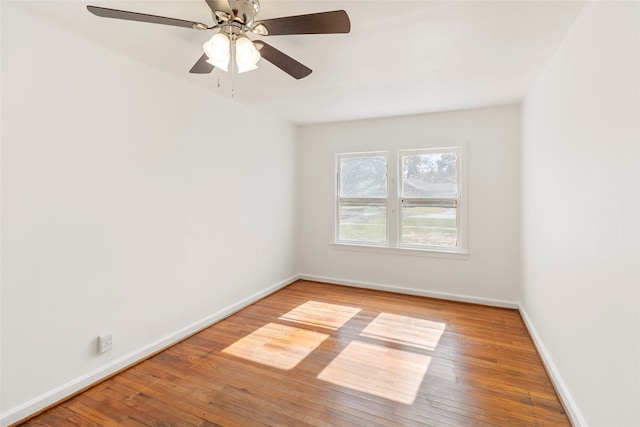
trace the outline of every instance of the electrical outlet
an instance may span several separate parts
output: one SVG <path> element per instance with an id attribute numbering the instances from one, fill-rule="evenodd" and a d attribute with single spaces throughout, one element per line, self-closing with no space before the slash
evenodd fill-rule
<path id="1" fill-rule="evenodd" d="M 98 336 L 98 352 L 100 353 L 104 353 L 107 351 L 111 350 L 113 346 L 113 336 L 112 332 L 108 331 Z"/>

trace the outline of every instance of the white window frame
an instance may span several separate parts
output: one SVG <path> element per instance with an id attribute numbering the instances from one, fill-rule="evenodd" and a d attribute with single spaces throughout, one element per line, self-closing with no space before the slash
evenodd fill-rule
<path id="1" fill-rule="evenodd" d="M 453 252 L 458 252 L 462 251 L 463 236 L 461 224 L 461 210 L 464 204 L 462 201 L 462 147 L 456 147 L 430 148 L 420 149 L 398 150 L 397 155 L 398 168 L 397 173 L 397 213 L 396 217 L 397 221 L 396 225 L 398 234 L 397 245 L 400 248 L 405 248 L 434 251 Z M 444 153 L 456 153 L 456 167 L 457 197 L 443 198 L 421 198 L 405 196 L 402 192 L 403 184 L 402 172 L 403 164 L 403 157 L 424 154 L 441 154 Z M 444 207 L 454 207 L 456 210 L 456 246 L 438 246 L 402 243 L 402 208 L 405 202 L 411 200 L 417 204 L 425 206 Z"/>
<path id="2" fill-rule="evenodd" d="M 362 246 L 388 247 L 389 243 L 389 206 L 389 190 L 390 186 L 389 177 L 389 156 L 387 151 L 374 151 L 372 152 L 340 153 L 336 155 L 336 187 L 335 208 L 335 229 L 334 242 L 340 244 L 346 244 Z M 342 197 L 340 193 L 341 186 L 340 183 L 341 159 L 364 158 L 367 157 L 384 157 L 386 161 L 386 182 L 385 197 L 367 198 Z M 340 207 L 342 203 L 377 203 L 384 204 L 385 208 L 385 241 L 381 242 L 371 242 L 365 241 L 340 239 Z"/>
<path id="3" fill-rule="evenodd" d="M 468 225 L 467 146 L 465 142 L 464 143 L 429 145 L 425 148 L 405 149 L 390 151 L 336 153 L 335 212 L 335 233 L 332 245 L 337 249 L 351 251 L 362 251 L 395 254 L 452 258 L 467 257 L 469 253 L 468 238 Z M 402 166 L 401 161 L 403 153 L 433 153 L 457 151 L 458 190 L 457 207 L 457 247 L 449 247 L 401 244 L 401 218 L 402 196 L 401 190 L 402 176 Z M 387 159 L 387 172 L 386 225 L 387 243 L 339 240 L 339 228 L 340 224 L 339 211 L 340 196 L 339 191 L 340 159 L 350 157 L 362 157 L 369 155 L 385 155 Z"/>

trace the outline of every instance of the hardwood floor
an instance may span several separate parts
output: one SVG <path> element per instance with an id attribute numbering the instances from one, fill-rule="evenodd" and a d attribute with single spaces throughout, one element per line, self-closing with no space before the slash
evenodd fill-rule
<path id="1" fill-rule="evenodd" d="M 27 426 L 209 426 L 300 425 L 377 426 L 555 426 L 570 425 L 517 311 L 303 281 L 299 281 L 174 346 L 23 424 Z"/>

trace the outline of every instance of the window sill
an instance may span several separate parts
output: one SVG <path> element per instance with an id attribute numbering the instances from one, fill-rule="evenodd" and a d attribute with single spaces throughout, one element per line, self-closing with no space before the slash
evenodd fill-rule
<path id="1" fill-rule="evenodd" d="M 439 258 L 458 259 L 467 259 L 469 255 L 468 250 L 447 250 L 427 248 L 395 247 L 373 245 L 350 243 L 344 243 L 332 242 L 332 247 L 337 250 L 353 251 L 358 252 L 378 253 L 398 255 L 409 256 L 435 257 Z"/>

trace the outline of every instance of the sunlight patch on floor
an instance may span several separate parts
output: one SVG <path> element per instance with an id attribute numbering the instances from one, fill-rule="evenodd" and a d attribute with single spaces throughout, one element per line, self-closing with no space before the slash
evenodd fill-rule
<path id="1" fill-rule="evenodd" d="M 434 350 L 438 344 L 446 325 L 443 323 L 418 318 L 386 313 L 381 313 L 361 332 L 360 336 L 370 338 L 401 344 L 428 350 Z"/>
<path id="2" fill-rule="evenodd" d="M 292 369 L 325 340 L 329 337 L 329 335 L 290 326 L 273 323 L 269 323 L 237 341 L 222 351 L 227 354 L 280 369 Z"/>
<path id="3" fill-rule="evenodd" d="M 341 386 L 406 404 L 412 404 L 416 397 L 432 357 L 426 355 L 359 341 L 353 341 L 335 358 L 325 368 L 318 376 L 319 379 Z"/>
<path id="4" fill-rule="evenodd" d="M 295 322 L 307 325 L 320 327 L 337 330 L 358 313 L 361 309 L 353 307 L 314 301 L 309 301 L 300 305 L 279 318 L 281 320 Z"/>

